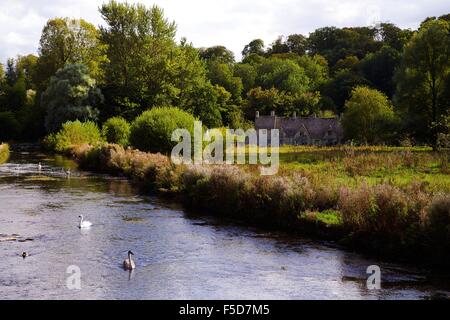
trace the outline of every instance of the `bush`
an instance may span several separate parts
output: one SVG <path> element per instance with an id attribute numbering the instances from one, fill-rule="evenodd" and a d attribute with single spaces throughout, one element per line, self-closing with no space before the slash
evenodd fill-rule
<path id="1" fill-rule="evenodd" d="M 7 144 L 0 144 L 0 164 L 1 164 L 7 161 L 9 157 L 9 145 Z"/>
<path id="2" fill-rule="evenodd" d="M 86 122 L 81 122 L 77 120 L 75 121 L 69 121 L 63 124 L 62 129 L 58 133 L 49 135 L 45 138 L 44 143 L 49 149 L 59 152 L 69 152 L 73 147 L 84 144 L 89 144 L 93 145 L 103 141 L 99 129 L 95 123 L 90 121 Z"/>
<path id="3" fill-rule="evenodd" d="M 102 134 L 106 141 L 109 143 L 119 144 L 125 146 L 129 145 L 129 138 L 131 129 L 130 125 L 124 118 L 120 117 L 112 117 L 106 121 L 103 125 L 102 130 Z"/>
<path id="4" fill-rule="evenodd" d="M 439 195 L 434 198 L 429 208 L 428 215 L 427 224 L 428 234 L 430 238 L 431 242 L 431 246 L 436 250 L 440 249 L 444 252 L 449 252 L 450 248 L 450 195 Z"/>
<path id="5" fill-rule="evenodd" d="M 141 114 L 140 116 L 135 119 L 131 126 L 130 143 L 135 147 L 143 151 L 160 152 L 169 153 L 177 143 L 171 140 L 172 133 L 175 129 L 182 128 L 186 129 L 191 133 L 192 139 L 195 118 L 190 114 L 177 108 L 171 107 L 162 107 L 160 108 L 154 108 Z"/>
<path id="6" fill-rule="evenodd" d="M 17 138 L 18 135 L 20 131 L 20 125 L 12 112 L 0 112 L 0 141 L 6 141 Z"/>

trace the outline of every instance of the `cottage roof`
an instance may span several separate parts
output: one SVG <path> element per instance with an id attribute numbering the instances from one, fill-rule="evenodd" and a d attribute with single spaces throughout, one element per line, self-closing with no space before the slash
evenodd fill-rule
<path id="1" fill-rule="evenodd" d="M 343 134 L 342 128 L 338 119 L 334 118 L 300 117 L 287 117 L 265 116 L 261 116 L 255 119 L 255 125 L 256 129 L 280 129 L 290 135 L 294 134 L 304 127 L 308 132 L 311 139 L 323 139 L 327 134 L 330 131 L 338 136 Z"/>

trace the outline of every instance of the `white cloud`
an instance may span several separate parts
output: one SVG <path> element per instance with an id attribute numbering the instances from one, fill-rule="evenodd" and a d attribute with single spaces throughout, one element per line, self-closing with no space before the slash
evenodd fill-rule
<path id="1" fill-rule="evenodd" d="M 430 16 L 448 13 L 448 0 L 402 0 L 398 1 L 376 0 L 278 0 L 230 0 L 224 1 L 202 0 L 147 0 L 137 1 L 129 0 L 129 2 L 138 2 L 148 5 L 156 4 L 164 8 L 167 18 L 177 21 L 178 29 L 178 38 L 185 36 L 198 47 L 222 44 L 233 50 L 238 57 L 245 44 L 256 38 L 261 38 L 268 44 L 278 36 L 299 33 L 307 34 L 317 28 L 325 26 L 355 26 L 371 24 L 378 18 L 382 21 L 389 21 L 405 28 L 416 28 L 423 19 Z M 81 17 L 97 25 L 103 23 L 97 8 L 105 1 L 101 0 L 40 0 L 0 0 L 1 9 L 0 16 L 0 60 L 4 61 L 9 57 L 19 54 L 37 53 L 39 39 L 42 28 L 47 20 L 54 17 Z"/>

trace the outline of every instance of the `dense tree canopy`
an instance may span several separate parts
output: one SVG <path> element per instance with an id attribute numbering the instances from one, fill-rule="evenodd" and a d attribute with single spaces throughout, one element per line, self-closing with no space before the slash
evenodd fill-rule
<path id="1" fill-rule="evenodd" d="M 102 73 L 101 64 L 105 62 L 106 58 L 104 54 L 105 46 L 100 42 L 98 28 L 82 19 L 56 18 L 48 21 L 42 32 L 39 49 L 39 58 L 37 62 L 35 77 L 35 81 L 38 88 L 43 90 L 48 84 L 50 77 L 55 74 L 58 69 L 62 68 L 67 64 L 82 63 L 89 69 L 91 76 L 98 80 L 102 80 Z"/>
<path id="2" fill-rule="evenodd" d="M 58 71 L 51 79 L 48 87 L 42 96 L 42 104 L 46 110 L 45 126 L 48 132 L 54 132 L 60 129 L 63 123 L 67 121 L 79 120 L 81 121 L 96 120 L 98 115 L 98 110 L 96 107 L 102 102 L 103 97 L 100 91 L 96 86 L 95 80 L 89 76 L 89 71 L 86 66 L 79 64 L 67 65 Z"/>
<path id="3" fill-rule="evenodd" d="M 345 103 L 345 111 L 343 117 L 343 125 L 346 137 L 364 143 L 384 143 L 392 132 L 395 116 L 391 104 L 386 96 L 376 90 L 365 87 L 356 87 L 351 94 L 351 98 Z"/>
<path id="4" fill-rule="evenodd" d="M 450 111 L 450 23 L 442 19 L 431 19 L 421 25 L 420 29 L 412 38 L 410 42 L 406 45 L 402 59 L 402 66 L 397 76 L 398 89 L 396 98 L 399 106 L 403 111 L 411 131 L 418 137 L 428 141 L 435 145 L 439 130 L 439 124 Z"/>
<path id="5" fill-rule="evenodd" d="M 389 105 L 389 111 L 381 112 L 399 120 L 396 130 L 388 128 L 397 135 L 376 139 L 371 132 L 367 137 L 362 125 L 356 128 L 350 136 L 360 142 L 396 142 L 408 135 L 418 143 L 430 143 L 437 146 L 437 138 L 441 141 L 448 127 L 450 92 L 450 64 L 449 14 L 426 18 L 417 30 L 403 29 L 388 21 L 369 27 L 322 27 L 306 35 L 294 33 L 277 37 L 266 47 L 263 39 L 254 39 L 244 46 L 241 61 L 237 61 L 233 52 L 221 44 L 206 48 L 197 48 L 185 39 L 176 40 L 176 23 L 165 17 L 163 8 L 111 0 L 98 9 L 104 21 L 99 28 L 82 19 L 64 18 L 51 18 L 43 28 L 37 56 L 26 55 L 8 59 L 0 68 L 0 108 L 4 122 L 17 127 L 14 137 L 20 139 L 37 139 L 42 137 L 45 122 L 48 131 L 57 130 L 65 120 L 97 120 L 99 127 L 108 119 L 114 117 L 114 126 L 120 121 L 132 122 L 137 116 L 154 107 L 171 106 L 187 112 L 201 120 L 207 127 L 230 126 L 248 126 L 254 119 L 255 113 L 268 114 L 273 111 L 280 115 L 290 115 L 295 112 L 300 116 L 324 115 L 339 116 L 343 114 L 355 124 L 365 123 L 367 110 L 376 110 L 381 105 Z M 373 105 L 366 102 L 362 97 L 374 98 L 378 102 Z"/>

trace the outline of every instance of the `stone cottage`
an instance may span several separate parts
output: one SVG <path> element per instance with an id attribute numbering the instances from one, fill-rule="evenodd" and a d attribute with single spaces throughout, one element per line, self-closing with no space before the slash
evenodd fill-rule
<path id="1" fill-rule="evenodd" d="M 262 129 L 267 129 L 270 138 L 270 129 L 279 129 L 280 145 L 313 145 L 324 146 L 341 144 L 343 141 L 343 131 L 339 119 L 335 118 L 301 117 L 297 117 L 295 113 L 290 117 L 279 117 L 272 111 L 270 116 L 259 116 L 259 112 L 256 112 L 255 125 L 256 132 Z"/>

